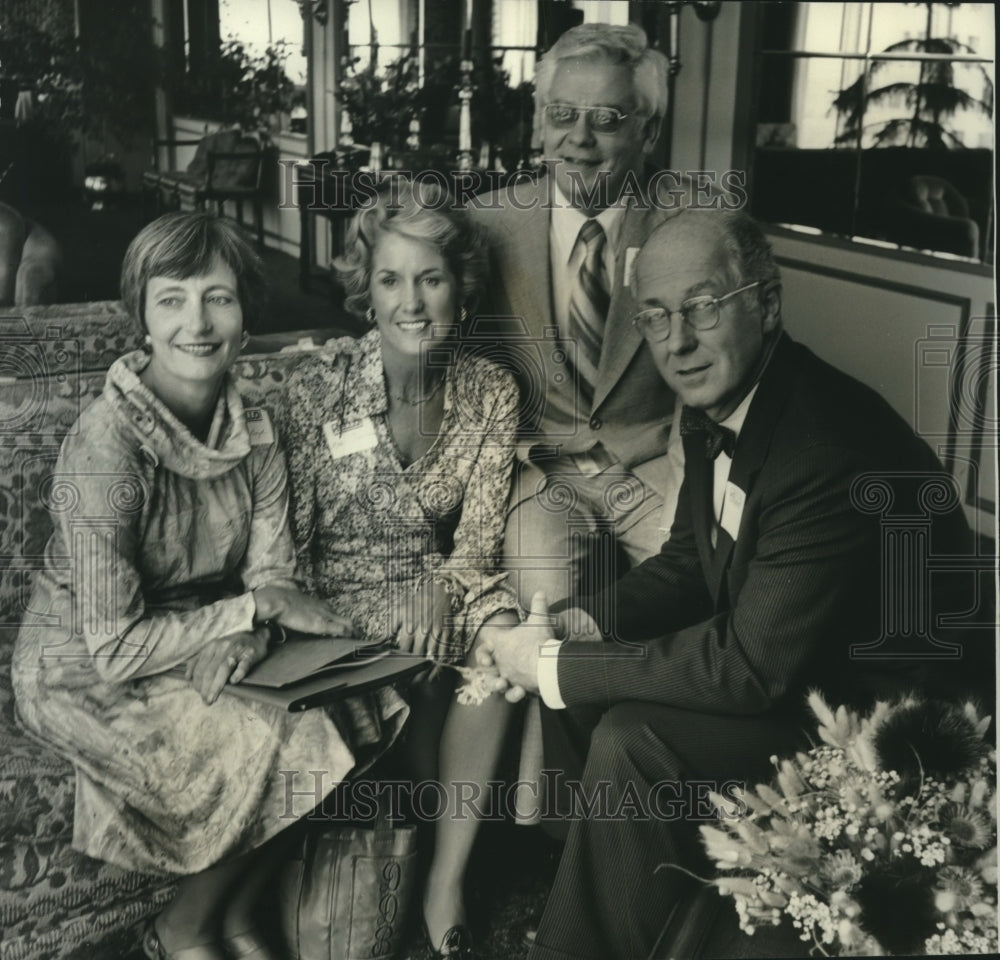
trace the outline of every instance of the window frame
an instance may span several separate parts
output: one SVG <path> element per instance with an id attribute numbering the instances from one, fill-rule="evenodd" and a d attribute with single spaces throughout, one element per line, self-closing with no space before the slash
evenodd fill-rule
<path id="1" fill-rule="evenodd" d="M 877 60 L 913 62 L 947 61 L 992 66 L 995 74 L 995 59 L 976 54 L 945 54 L 910 52 L 860 51 L 836 52 L 763 48 L 765 1 L 744 5 L 737 82 L 746 81 L 747 96 L 745 118 L 737 117 L 734 128 L 733 151 L 734 166 L 744 169 L 747 175 L 747 190 L 752 204 L 757 180 L 757 128 L 761 111 L 765 58 L 855 60 L 869 63 Z M 770 231 L 815 244 L 825 244 L 905 262 L 930 264 L 980 276 L 993 277 L 996 253 L 996 155 L 995 146 L 991 148 L 994 172 L 991 176 L 985 235 L 979 240 L 983 255 L 971 258 L 940 251 L 917 248 L 852 232 L 848 235 L 829 229 L 768 219 L 759 209 L 752 212 Z M 830 150 L 853 155 L 855 172 L 853 194 L 852 224 L 856 229 L 859 204 L 859 180 L 864 152 L 885 148 L 855 146 L 836 148 L 831 145 Z"/>

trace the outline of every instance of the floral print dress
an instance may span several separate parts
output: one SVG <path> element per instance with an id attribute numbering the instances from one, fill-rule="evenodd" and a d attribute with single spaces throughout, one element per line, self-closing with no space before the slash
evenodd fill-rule
<path id="1" fill-rule="evenodd" d="M 206 443 L 201 443 L 145 388 L 138 376 L 149 358 L 139 350 L 120 359 L 110 368 L 103 394 L 83 414 L 63 443 L 56 473 L 43 493 L 55 525 L 15 648 L 11 678 L 22 725 L 72 762 L 77 770 L 73 846 L 89 855 L 137 871 L 186 874 L 201 871 L 224 857 L 252 850 L 311 809 L 355 767 L 354 731 L 322 709 L 293 714 L 225 694 L 208 706 L 179 669 L 211 639 L 251 628 L 255 611 L 252 589 L 267 584 L 295 585 L 295 553 L 288 525 L 288 493 L 285 461 L 266 410 L 245 410 L 231 381 L 221 394 Z M 396 731 L 409 710 L 395 693 L 386 692 L 382 718 Z"/>
<path id="2" fill-rule="evenodd" d="M 388 405 L 378 330 L 373 330 L 360 339 L 340 338 L 301 361 L 289 379 L 281 429 L 289 455 L 293 527 L 301 570 L 311 591 L 328 599 L 339 612 L 352 617 L 367 639 L 383 639 L 391 634 L 390 613 L 396 601 L 429 579 L 444 579 L 453 600 L 454 625 L 466 648 L 484 621 L 500 610 L 517 610 L 517 601 L 499 568 L 506 508 L 510 490 L 519 402 L 516 383 L 510 373 L 458 344 L 440 348 L 442 353 L 452 352 L 444 386 L 444 415 L 431 449 L 411 464 L 404 463 L 386 423 Z"/>

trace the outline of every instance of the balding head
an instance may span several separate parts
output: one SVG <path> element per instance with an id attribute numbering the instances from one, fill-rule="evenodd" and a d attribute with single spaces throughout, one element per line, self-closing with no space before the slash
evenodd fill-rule
<path id="1" fill-rule="evenodd" d="M 647 340 L 660 373 L 684 404 L 704 410 L 714 419 L 723 420 L 733 411 L 758 377 L 780 326 L 780 279 L 770 248 L 758 226 L 745 214 L 715 211 L 685 211 L 656 228 L 635 258 L 632 285 L 641 308 L 636 323 Z"/>
<path id="2" fill-rule="evenodd" d="M 692 210 L 688 209 L 660 224 L 648 237 L 634 263 L 632 282 L 637 278 L 640 262 L 664 255 L 666 251 L 685 243 L 686 238 L 703 239 L 714 246 L 735 272 L 733 279 L 742 283 L 761 281 L 765 283 L 780 282 L 780 272 L 774 260 L 771 246 L 758 223 L 742 211 Z"/>

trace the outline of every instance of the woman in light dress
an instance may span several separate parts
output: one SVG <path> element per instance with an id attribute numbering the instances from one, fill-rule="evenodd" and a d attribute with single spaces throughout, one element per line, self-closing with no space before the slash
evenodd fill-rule
<path id="1" fill-rule="evenodd" d="M 133 870 L 179 875 L 176 898 L 146 929 L 142 948 L 151 959 L 200 960 L 272 956 L 255 927 L 255 907 L 281 846 L 274 838 L 313 806 L 289 790 L 288 771 L 302 771 L 304 795 L 316 788 L 310 771 L 323 770 L 325 795 L 356 766 L 356 750 L 370 755 L 390 740 L 407 715 L 407 707 L 389 687 L 368 724 L 356 722 L 359 712 L 313 710 L 295 715 L 222 693 L 265 656 L 279 626 L 314 633 L 351 631 L 350 618 L 300 591 L 288 518 L 288 488 L 284 458 L 267 410 L 245 410 L 229 373 L 246 337 L 260 316 L 264 283 L 259 258 L 235 225 L 204 214 L 177 212 L 150 223 L 130 245 L 122 270 L 122 297 L 145 337 L 145 347 L 113 363 L 102 394 L 81 416 L 64 441 L 48 493 L 54 528 L 15 649 L 12 681 L 23 726 L 75 764 L 77 781 L 73 845 L 84 853 Z"/>
<path id="2" fill-rule="evenodd" d="M 490 360 L 464 330 L 486 280 L 486 242 L 466 216 L 435 183 L 397 184 L 352 219 L 343 256 L 334 264 L 347 292 L 347 307 L 366 318 L 372 329 L 358 340 L 337 339 L 301 362 L 289 380 L 282 432 L 289 454 L 293 527 L 308 588 L 354 621 L 367 640 L 394 638 L 400 648 L 447 663 L 472 662 L 473 650 L 490 631 L 518 623 L 516 598 L 498 567 L 511 478 L 519 400 L 513 376 Z M 415 781 L 435 780 L 444 787 L 445 806 L 436 819 L 434 849 L 422 905 L 427 939 L 436 956 L 467 956 L 471 949 L 462 881 L 479 822 L 458 800 L 459 781 L 483 788 L 478 807 L 486 806 L 485 783 L 494 775 L 511 708 L 500 695 L 477 705 L 460 704 L 453 697 L 454 671 L 444 669 L 433 680 L 413 683 L 406 695 L 413 710 L 405 741 Z"/>

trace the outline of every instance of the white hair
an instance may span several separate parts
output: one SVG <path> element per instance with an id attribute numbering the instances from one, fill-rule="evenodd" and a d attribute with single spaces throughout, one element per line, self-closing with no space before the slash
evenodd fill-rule
<path id="1" fill-rule="evenodd" d="M 668 61 L 663 54 L 649 47 L 645 32 L 636 23 L 623 26 L 587 22 L 564 32 L 539 62 L 536 69 L 536 108 L 545 107 L 555 70 L 561 61 L 571 59 L 602 58 L 611 63 L 628 66 L 632 71 L 635 91 L 640 111 L 648 116 L 662 118 L 666 114 Z"/>

